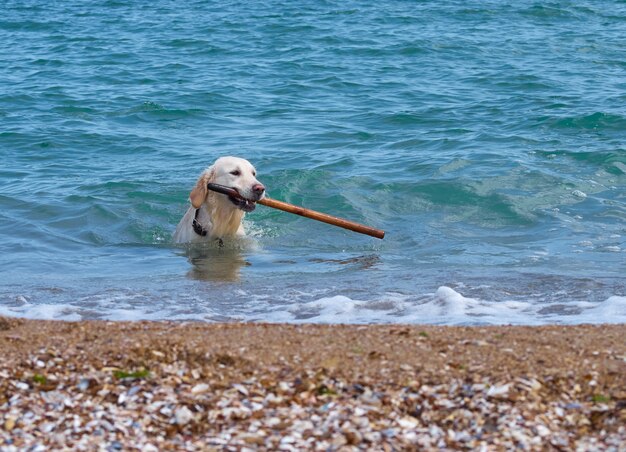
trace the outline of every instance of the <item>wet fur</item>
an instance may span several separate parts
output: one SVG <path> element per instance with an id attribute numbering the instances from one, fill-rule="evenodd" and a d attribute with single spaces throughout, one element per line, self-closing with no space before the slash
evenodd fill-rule
<path id="1" fill-rule="evenodd" d="M 235 157 L 221 157 L 201 174 L 189 197 L 191 205 L 179 223 L 173 237 L 174 243 L 183 243 L 213 241 L 217 239 L 226 239 L 246 235 L 242 223 L 245 212 L 233 204 L 226 195 L 220 194 L 207 189 L 207 183 L 212 182 L 234 188 L 245 198 L 253 200 L 261 199 L 264 195 L 254 191 L 254 187 L 261 184 L 255 177 L 256 170 L 247 160 Z M 196 210 L 199 209 L 198 221 L 207 232 L 207 236 L 202 236 L 196 233 L 192 226 Z M 232 171 L 239 171 L 241 176 L 232 176 Z"/>

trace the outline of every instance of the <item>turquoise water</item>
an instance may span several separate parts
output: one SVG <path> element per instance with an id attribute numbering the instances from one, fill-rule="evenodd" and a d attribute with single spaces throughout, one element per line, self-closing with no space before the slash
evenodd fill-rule
<path id="1" fill-rule="evenodd" d="M 493 323 L 626 322 L 626 2 L 590 2 L 547 1 L 228 2 L 3 2 L 0 30 L 0 314 L 46 318 L 249 320 L 332 322 Z M 171 236 L 186 207 L 189 191 L 201 171 L 221 155 L 237 155 L 251 160 L 272 197 L 384 229 L 388 236 L 382 241 L 260 206 L 245 218 L 251 239 L 219 249 L 176 247 Z"/>

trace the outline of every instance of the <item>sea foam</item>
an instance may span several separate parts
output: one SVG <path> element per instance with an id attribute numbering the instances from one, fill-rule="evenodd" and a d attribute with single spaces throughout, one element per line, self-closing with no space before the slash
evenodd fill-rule
<path id="1" fill-rule="evenodd" d="M 119 321 L 154 320 L 247 321 L 299 323 L 352 324 L 380 324 L 391 323 L 457 325 L 501 325 L 510 324 L 521 325 L 603 323 L 626 323 L 626 297 L 614 295 L 600 302 L 577 300 L 547 302 L 541 298 L 524 300 L 490 300 L 468 297 L 448 286 L 440 286 L 433 292 L 417 296 L 398 293 L 389 293 L 369 299 L 357 299 L 339 294 L 311 298 L 310 294 L 301 293 L 290 298 L 283 297 L 279 300 L 266 294 L 256 296 L 252 292 L 238 291 L 240 298 L 235 304 L 232 300 L 222 304 L 200 297 L 181 301 L 162 299 L 157 302 L 148 295 L 126 292 L 84 298 L 72 303 L 62 302 L 57 304 L 32 302 L 28 297 L 18 296 L 20 303 L 0 303 L 0 315 L 25 318 L 67 320 L 99 319 Z"/>

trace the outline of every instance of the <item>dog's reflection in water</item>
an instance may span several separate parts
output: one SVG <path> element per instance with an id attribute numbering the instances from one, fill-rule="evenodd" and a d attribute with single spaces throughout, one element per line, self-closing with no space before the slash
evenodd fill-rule
<path id="1" fill-rule="evenodd" d="M 225 282 L 237 282 L 240 278 L 241 268 L 252 264 L 245 260 L 241 247 L 221 242 L 217 242 L 212 246 L 195 246 L 187 248 L 184 254 L 192 266 L 187 275 L 191 279 L 199 280 Z"/>

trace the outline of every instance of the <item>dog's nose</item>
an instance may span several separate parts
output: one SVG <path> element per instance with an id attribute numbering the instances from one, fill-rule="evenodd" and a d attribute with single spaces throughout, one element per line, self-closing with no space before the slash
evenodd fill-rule
<path id="1" fill-rule="evenodd" d="M 254 184 L 252 187 L 252 189 L 255 195 L 260 196 L 262 195 L 265 190 L 265 186 L 259 183 L 260 184 Z"/>

